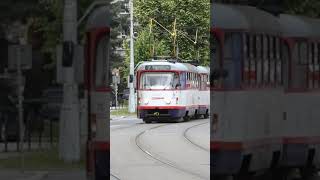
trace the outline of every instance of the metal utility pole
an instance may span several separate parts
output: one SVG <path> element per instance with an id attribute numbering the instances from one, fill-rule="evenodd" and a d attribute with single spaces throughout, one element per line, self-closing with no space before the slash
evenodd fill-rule
<path id="1" fill-rule="evenodd" d="M 78 87 L 75 81 L 75 69 L 73 65 L 75 64 L 74 52 L 75 46 L 77 43 L 77 0 L 64 0 L 63 37 L 63 82 L 64 80 L 63 88 L 63 102 L 60 117 L 60 122 L 59 151 L 60 158 L 66 162 L 76 162 L 80 161 L 80 137 L 79 106 L 78 91 Z"/>
<path id="2" fill-rule="evenodd" d="M 23 112 L 24 114 L 23 103 L 24 98 L 23 95 L 24 87 L 23 83 L 22 66 L 21 68 L 22 64 L 21 62 L 22 60 L 20 47 L 19 50 L 17 52 L 17 71 L 18 89 L 18 109 L 19 127 L 19 147 L 21 155 L 21 168 L 23 172 L 24 170 L 24 148 L 23 149 L 24 141 L 24 135 L 25 129 L 24 131 Z"/>
<path id="3" fill-rule="evenodd" d="M 134 113 L 136 109 L 135 106 L 135 94 L 133 82 L 134 76 L 134 44 L 133 21 L 133 0 L 131 0 L 129 1 L 130 11 L 130 68 L 129 85 L 130 92 L 129 99 L 129 112 Z"/>

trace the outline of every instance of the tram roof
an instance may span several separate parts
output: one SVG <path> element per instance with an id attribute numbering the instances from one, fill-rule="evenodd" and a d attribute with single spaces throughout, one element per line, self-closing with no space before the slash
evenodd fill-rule
<path id="1" fill-rule="evenodd" d="M 280 34 L 279 23 L 276 17 L 266 12 L 251 6 L 235 5 L 227 5 L 216 3 L 212 3 L 211 12 L 211 27 L 215 27 L 228 30 L 240 30 L 261 33 L 276 34 Z"/>
<path id="2" fill-rule="evenodd" d="M 281 14 L 279 19 L 280 25 L 282 31 L 284 36 L 289 37 L 304 37 L 313 38 L 311 37 L 319 38 L 320 36 L 320 20 L 318 19 L 301 16 L 292 15 L 286 14 Z"/>
<path id="3" fill-rule="evenodd" d="M 86 25 L 86 29 L 88 30 L 96 28 L 107 27 L 105 28 L 110 28 L 111 24 L 111 15 L 108 6 L 103 6 L 94 10 L 92 14 L 88 17 L 88 20 Z"/>
<path id="4" fill-rule="evenodd" d="M 209 74 L 210 72 L 210 71 L 209 67 L 199 66 L 197 66 L 197 69 L 198 73 L 204 73 Z"/>
<path id="5" fill-rule="evenodd" d="M 191 64 L 185 63 L 175 62 L 171 62 L 164 60 L 159 60 L 155 61 L 147 61 L 142 63 L 138 66 L 136 70 L 145 70 L 145 67 L 149 65 L 168 65 L 172 68 L 170 70 L 178 71 L 182 71 L 197 72 L 197 67 Z"/>

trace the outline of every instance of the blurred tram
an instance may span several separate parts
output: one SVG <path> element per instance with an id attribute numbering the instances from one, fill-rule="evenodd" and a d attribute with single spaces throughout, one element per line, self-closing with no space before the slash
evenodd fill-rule
<path id="1" fill-rule="evenodd" d="M 320 157 L 320 110 L 320 75 L 319 71 L 320 51 L 320 21 L 315 19 L 283 14 L 277 17 L 254 7 L 238 5 L 226 5 L 212 2 L 211 13 L 211 67 L 210 81 L 211 87 L 211 140 L 210 144 L 211 152 L 211 176 L 217 179 L 232 175 L 238 177 L 246 177 L 253 173 L 270 171 L 276 177 L 286 176 L 284 169 L 298 168 L 304 177 L 310 176 L 319 167 Z"/>
<path id="2" fill-rule="evenodd" d="M 138 117 L 142 119 L 146 123 L 150 123 L 153 121 L 160 121 L 162 120 L 179 122 L 188 120 L 191 118 L 198 118 L 201 116 L 208 119 L 210 106 L 209 95 L 209 67 L 197 66 L 187 63 L 180 62 L 176 60 L 153 60 L 144 62 L 138 65 L 136 69 L 136 84 L 138 105 L 137 107 Z"/>

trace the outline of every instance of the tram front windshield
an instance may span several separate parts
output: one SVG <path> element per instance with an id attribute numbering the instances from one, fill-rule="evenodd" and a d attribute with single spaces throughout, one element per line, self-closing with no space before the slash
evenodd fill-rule
<path id="1" fill-rule="evenodd" d="M 170 72 L 145 72 L 147 73 L 143 73 L 140 79 L 140 89 L 153 90 L 151 89 L 160 90 L 175 89 L 178 87 L 179 83 L 179 78 L 178 74 Z"/>

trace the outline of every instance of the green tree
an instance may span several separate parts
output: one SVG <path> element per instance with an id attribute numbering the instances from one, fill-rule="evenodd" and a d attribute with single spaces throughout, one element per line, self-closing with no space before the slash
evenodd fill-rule
<path id="1" fill-rule="evenodd" d="M 285 1 L 286 9 L 287 13 L 294 14 L 303 15 L 311 17 L 316 17 L 314 18 L 320 17 L 320 10 L 319 12 L 320 5 L 320 1 L 318 0 L 307 0 L 303 1 L 299 0 L 287 0 Z"/>
<path id="2" fill-rule="evenodd" d="M 209 0 L 135 0 L 134 2 L 135 6 L 134 13 L 140 29 L 142 30 L 149 27 L 150 18 L 154 19 L 171 31 L 173 30 L 173 23 L 176 19 L 177 24 L 176 27 L 178 31 L 182 31 L 187 36 L 195 41 L 196 32 L 198 29 L 198 43 L 195 45 L 184 36 L 178 35 L 177 40 L 179 51 L 179 57 L 185 59 L 196 59 L 199 51 L 199 59 L 201 63 L 207 64 L 209 61 L 208 50 L 209 52 L 209 45 L 208 41 L 209 37 L 209 24 L 210 4 Z M 167 32 L 158 26 L 154 24 L 153 33 L 156 42 L 159 41 L 163 41 L 166 48 L 172 51 L 168 54 L 161 54 L 164 55 L 172 55 L 173 45 L 172 36 Z M 147 38 L 144 44 L 149 44 L 149 40 Z M 137 34 L 140 34 L 139 30 Z"/>
<path id="3" fill-rule="evenodd" d="M 142 61 L 146 61 L 150 59 L 150 47 L 152 51 L 153 48 L 156 55 L 161 55 L 170 53 L 170 51 L 166 45 L 164 40 L 162 40 L 152 39 L 151 35 L 149 33 L 149 29 L 146 29 L 146 28 L 139 31 L 139 35 L 135 40 L 134 49 L 135 65 Z M 125 52 L 125 66 L 120 67 L 122 76 L 125 80 L 126 82 L 129 73 L 130 55 L 130 45 L 128 41 L 127 40 L 124 44 Z"/>

